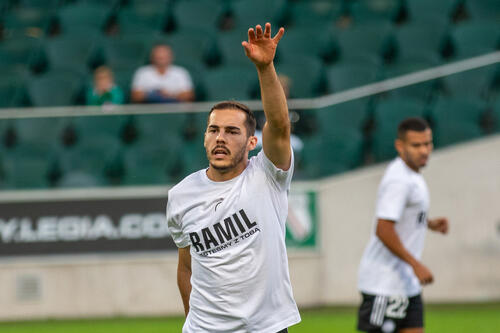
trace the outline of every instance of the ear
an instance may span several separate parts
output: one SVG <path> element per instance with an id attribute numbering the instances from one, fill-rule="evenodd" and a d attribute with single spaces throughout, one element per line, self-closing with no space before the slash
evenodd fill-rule
<path id="1" fill-rule="evenodd" d="M 250 136 L 248 139 L 247 146 L 249 149 L 249 151 L 252 151 L 256 147 L 258 140 L 256 136 Z"/>
<path id="2" fill-rule="evenodd" d="M 394 143 L 395 148 L 396 150 L 399 154 L 400 155 L 402 154 L 404 147 L 404 143 L 401 139 L 397 138 Z"/>

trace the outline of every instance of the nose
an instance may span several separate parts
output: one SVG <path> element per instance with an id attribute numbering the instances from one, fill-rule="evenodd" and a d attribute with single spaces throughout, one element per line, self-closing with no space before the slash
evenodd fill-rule
<path id="1" fill-rule="evenodd" d="M 221 131 L 217 134 L 216 141 L 217 142 L 225 142 L 225 138 L 224 133 L 225 132 Z"/>

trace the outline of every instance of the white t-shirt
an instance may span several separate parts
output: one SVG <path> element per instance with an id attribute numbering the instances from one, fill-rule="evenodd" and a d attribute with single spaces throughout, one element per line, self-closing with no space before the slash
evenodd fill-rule
<path id="1" fill-rule="evenodd" d="M 168 67 L 165 73 L 161 74 L 151 65 L 147 65 L 139 68 L 135 73 L 133 78 L 132 87 L 133 90 L 138 90 L 148 92 L 160 89 L 164 89 L 174 94 L 192 90 L 193 88 L 193 84 L 189 72 L 185 69 L 179 66 L 171 65 Z"/>
<path id="2" fill-rule="evenodd" d="M 398 157 L 390 163 L 383 177 L 378 190 L 375 221 L 371 238 L 364 252 L 359 269 L 358 287 L 361 292 L 374 295 L 393 296 L 397 295 L 410 297 L 421 293 L 421 286 L 410 265 L 399 258 L 390 251 L 375 234 L 377 220 L 382 219 L 395 221 L 395 230 L 405 248 L 416 258 L 420 260 L 423 251 L 427 225 L 427 214 L 429 207 L 429 192 L 423 176 L 409 168 L 402 159 Z"/>
<path id="3" fill-rule="evenodd" d="M 292 294 L 285 243 L 285 225 L 288 208 L 288 193 L 293 171 L 293 154 L 291 168 L 287 172 L 276 168 L 261 150 L 257 156 L 251 158 L 246 168 L 239 176 L 225 182 L 214 182 L 207 177 L 205 169 L 191 174 L 169 191 L 167 209 L 167 220 L 169 229 L 178 247 L 190 246 L 192 273 L 191 282 L 190 309 L 182 333 L 201 332 L 217 333 L 221 332 L 234 333 L 253 332 L 274 333 L 299 322 L 300 316 Z"/>

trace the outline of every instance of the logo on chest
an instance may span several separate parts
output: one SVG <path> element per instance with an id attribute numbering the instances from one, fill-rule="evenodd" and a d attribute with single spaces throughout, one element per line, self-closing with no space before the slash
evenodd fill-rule
<path id="1" fill-rule="evenodd" d="M 199 231 L 189 233 L 192 247 L 199 253 L 204 256 L 221 251 L 244 240 L 254 234 L 261 230 L 257 227 L 258 223 L 250 220 L 244 210 L 242 209 L 237 212 L 227 217 L 222 221 L 216 223 Z"/>

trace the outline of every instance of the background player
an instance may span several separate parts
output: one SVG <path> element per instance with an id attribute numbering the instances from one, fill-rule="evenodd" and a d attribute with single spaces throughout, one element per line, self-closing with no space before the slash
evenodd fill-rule
<path id="1" fill-rule="evenodd" d="M 423 177 L 420 173 L 420 169 L 425 166 L 433 148 L 431 129 L 424 119 L 417 118 L 408 118 L 398 125 L 398 136 L 394 144 L 399 156 L 389 164 L 379 186 L 376 207 L 376 221 L 375 228 L 361 261 L 359 272 L 358 286 L 363 298 L 358 315 L 358 329 L 367 332 L 387 332 L 414 333 L 423 332 L 423 308 L 421 296 L 421 285 L 425 285 L 433 282 L 433 276 L 430 270 L 420 262 L 427 228 L 443 233 L 448 232 L 448 222 L 446 218 L 426 219 L 429 206 L 429 195 L 427 186 Z"/>
<path id="2" fill-rule="evenodd" d="M 289 276 L 285 240 L 285 225 L 288 206 L 287 196 L 293 172 L 293 155 L 290 144 L 290 124 L 286 99 L 273 64 L 276 48 L 284 32 L 283 28 L 271 39 L 271 25 L 267 23 L 264 31 L 260 25 L 248 30 L 248 42 L 242 43 L 247 56 L 256 66 L 259 79 L 264 110 L 267 120 L 263 129 L 263 150 L 255 157 L 248 159 L 248 153 L 257 145 L 257 139 L 254 135 L 256 124 L 254 115 L 244 104 L 230 101 L 219 103 L 213 107 L 209 115 L 204 144 L 210 166 L 190 175 L 170 190 L 167 206 L 167 222 L 173 238 L 179 248 L 178 283 L 187 316 L 182 332 L 264 332 L 268 333 L 286 332 L 288 327 L 299 322 L 300 317 L 292 292 Z"/>

